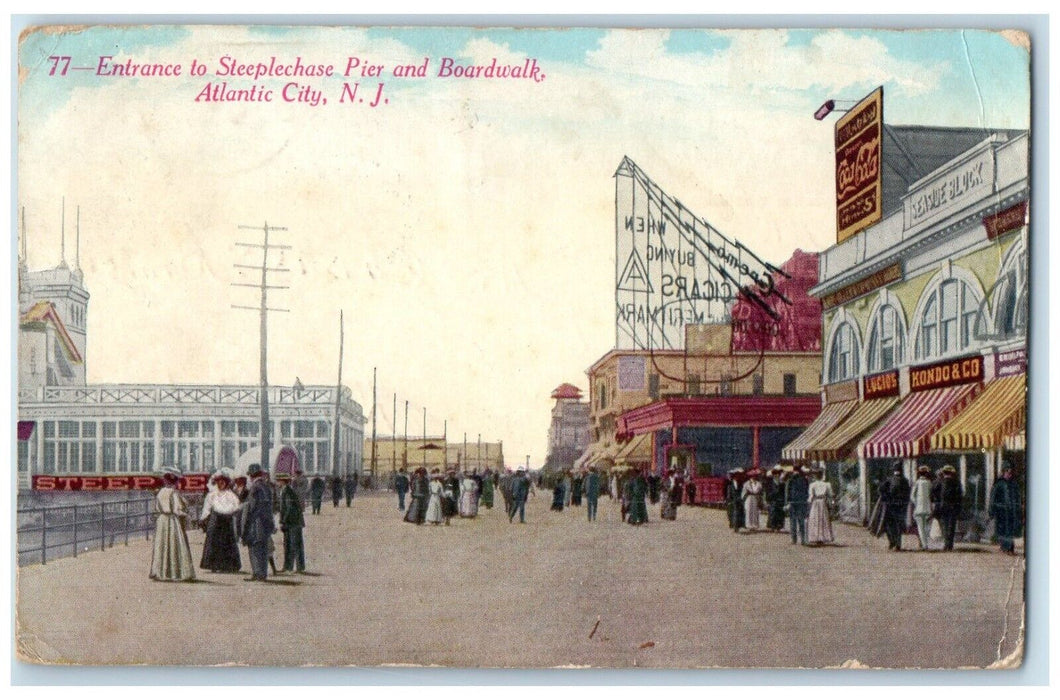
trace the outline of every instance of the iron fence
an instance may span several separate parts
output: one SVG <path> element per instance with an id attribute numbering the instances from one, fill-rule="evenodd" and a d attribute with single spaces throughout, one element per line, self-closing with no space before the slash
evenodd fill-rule
<path id="1" fill-rule="evenodd" d="M 17 512 L 18 565 L 34 563 L 45 564 L 51 559 L 73 556 L 95 549 L 103 550 L 121 544 L 128 546 L 130 540 L 141 536 L 146 540 L 150 539 L 156 515 L 153 495 L 123 500 L 94 503 L 20 508 Z M 196 522 L 200 505 L 193 501 L 188 506 L 189 522 Z"/>

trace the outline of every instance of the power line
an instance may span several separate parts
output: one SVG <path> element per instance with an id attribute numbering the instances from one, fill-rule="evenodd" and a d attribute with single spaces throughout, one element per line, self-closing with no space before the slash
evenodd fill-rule
<path id="1" fill-rule="evenodd" d="M 269 470 L 271 465 L 269 458 L 271 431 L 269 416 L 267 361 L 267 319 L 269 311 L 289 312 L 289 309 L 270 308 L 267 304 L 268 289 L 286 289 L 287 286 L 268 285 L 268 272 L 273 271 L 286 271 L 281 268 L 268 268 L 268 254 L 271 249 L 289 250 L 291 246 L 269 242 L 270 231 L 288 231 L 285 227 L 270 226 L 265 220 L 263 227 L 244 225 L 237 226 L 242 230 L 263 231 L 263 243 L 236 242 L 236 246 L 262 249 L 262 261 L 260 266 L 235 265 L 249 269 L 261 270 L 261 284 L 231 283 L 232 286 L 249 287 L 257 287 L 260 292 L 260 304 L 258 308 L 232 304 L 232 308 L 256 310 L 260 313 L 259 331 L 260 335 L 260 428 L 259 432 L 262 469 Z"/>

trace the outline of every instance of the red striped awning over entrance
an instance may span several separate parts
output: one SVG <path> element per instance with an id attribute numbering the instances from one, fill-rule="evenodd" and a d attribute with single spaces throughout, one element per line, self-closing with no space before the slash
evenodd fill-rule
<path id="1" fill-rule="evenodd" d="M 1023 430 L 1026 419 L 1026 388 L 1025 373 L 997 378 L 988 384 L 969 406 L 932 435 L 930 442 L 932 450 L 947 451 L 961 451 L 999 448 L 1005 436 Z"/>
<path id="2" fill-rule="evenodd" d="M 816 440 L 835 428 L 836 425 L 850 414 L 859 403 L 855 400 L 827 404 L 819 415 L 801 434 L 782 449 L 782 458 L 786 460 L 802 460 L 807 458 L 807 450 Z"/>
<path id="3" fill-rule="evenodd" d="M 901 406 L 866 439 L 858 445 L 857 452 L 860 458 L 912 458 L 929 451 L 931 435 L 947 422 L 967 407 L 983 386 L 979 382 L 923 391 L 910 394 L 902 402 Z"/>

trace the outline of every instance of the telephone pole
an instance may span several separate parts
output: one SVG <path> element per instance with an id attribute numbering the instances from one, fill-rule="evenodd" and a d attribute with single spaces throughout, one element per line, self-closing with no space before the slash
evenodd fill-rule
<path id="1" fill-rule="evenodd" d="M 376 450 L 377 436 L 377 368 L 373 368 L 373 379 L 372 430 L 371 472 L 372 482 L 372 489 L 377 488 L 376 481 L 376 458 L 377 450 Z"/>
<path id="2" fill-rule="evenodd" d="M 336 389 L 335 411 L 334 415 L 333 466 L 334 474 L 340 476 L 348 476 L 350 464 L 347 464 L 345 474 L 342 468 L 341 441 L 340 443 L 341 413 L 342 375 L 343 354 L 344 346 L 344 329 L 343 312 L 340 308 L 340 336 L 338 370 L 338 375 Z"/>
<path id="3" fill-rule="evenodd" d="M 268 272 L 288 272 L 287 268 L 268 268 L 268 257 L 270 249 L 289 250 L 291 246 L 269 243 L 269 231 L 287 231 L 284 227 L 270 227 L 266 220 L 263 227 L 240 225 L 238 229 L 262 231 L 264 235 L 262 243 L 236 242 L 237 247 L 260 248 L 262 252 L 262 261 L 260 265 L 250 265 L 234 264 L 236 268 L 260 271 L 261 281 L 256 284 L 232 282 L 232 286 L 250 287 L 260 289 L 260 307 L 255 307 L 232 304 L 233 308 L 260 311 L 260 422 L 261 466 L 263 470 L 270 471 L 271 464 L 269 457 L 271 434 L 271 427 L 269 419 L 267 361 L 267 315 L 269 311 L 288 312 L 288 309 L 270 308 L 267 304 L 268 289 L 288 289 L 286 285 L 268 285 Z"/>

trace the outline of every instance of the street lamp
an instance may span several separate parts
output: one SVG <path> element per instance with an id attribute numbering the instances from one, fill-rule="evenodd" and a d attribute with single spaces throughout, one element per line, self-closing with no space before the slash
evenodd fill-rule
<path id="1" fill-rule="evenodd" d="M 835 108 L 835 101 L 831 99 L 822 104 L 814 114 L 814 118 L 819 121 L 825 119 Z"/>

